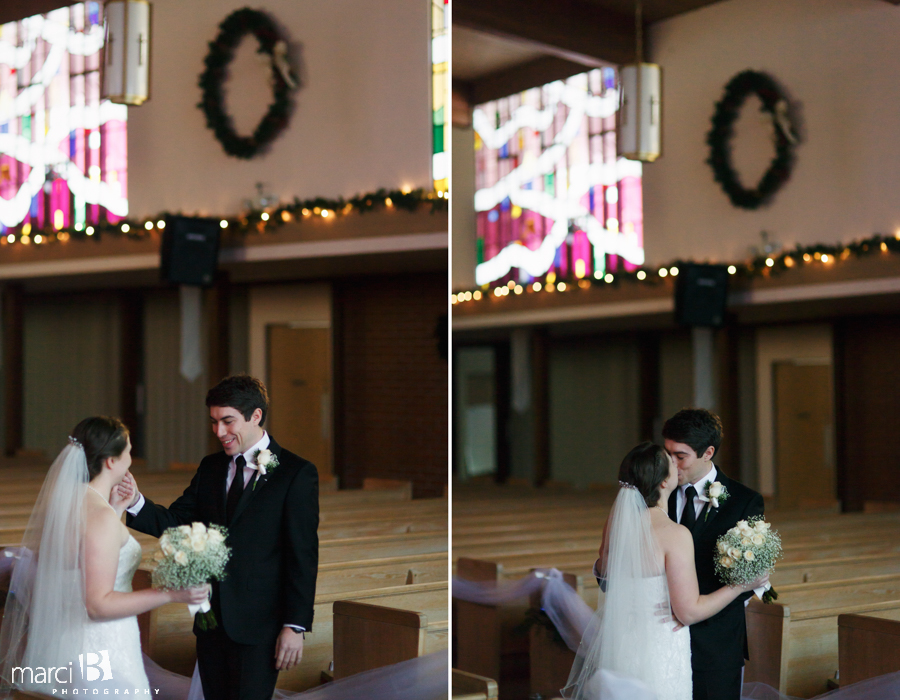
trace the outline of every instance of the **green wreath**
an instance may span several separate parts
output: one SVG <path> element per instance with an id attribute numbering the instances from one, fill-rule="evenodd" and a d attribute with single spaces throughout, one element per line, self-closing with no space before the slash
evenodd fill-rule
<path id="1" fill-rule="evenodd" d="M 726 86 L 723 98 L 717 105 L 712 120 L 712 128 L 706 140 L 711 149 L 707 162 L 712 168 L 714 176 L 735 207 L 753 210 L 758 208 L 770 199 L 790 177 L 794 161 L 794 146 L 797 142 L 796 133 L 790 117 L 787 100 L 774 80 L 766 74 L 751 70 L 746 70 L 736 75 Z M 771 114 L 775 128 L 775 156 L 754 190 L 744 188 L 732 165 L 730 141 L 733 135 L 733 125 L 746 98 L 754 92 L 762 102 L 762 111 Z"/>
<path id="2" fill-rule="evenodd" d="M 204 61 L 206 68 L 199 78 L 199 85 L 202 90 L 202 101 L 197 105 L 205 114 L 207 124 L 228 154 L 243 159 L 250 159 L 261 153 L 287 127 L 293 106 L 291 94 L 298 84 L 287 65 L 286 44 L 273 20 L 262 12 L 243 7 L 230 15 L 220 24 L 220 31 L 215 40 L 209 43 L 210 50 Z M 259 42 L 258 52 L 268 54 L 272 60 L 272 83 L 274 100 L 251 136 L 241 136 L 235 131 L 231 118 L 225 111 L 222 87 L 228 73 L 227 69 L 241 40 L 249 33 L 253 34 Z"/>

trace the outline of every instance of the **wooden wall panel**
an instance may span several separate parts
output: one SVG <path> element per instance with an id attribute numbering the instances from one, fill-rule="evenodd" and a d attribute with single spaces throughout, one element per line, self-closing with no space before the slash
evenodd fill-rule
<path id="1" fill-rule="evenodd" d="M 835 352 L 837 424 L 838 494 L 845 510 L 861 510 L 866 501 L 900 501 L 900 431 L 897 426 L 897 418 L 900 413 L 900 363 L 896 360 L 900 354 L 900 316 L 879 316 L 847 319 L 835 325 Z"/>

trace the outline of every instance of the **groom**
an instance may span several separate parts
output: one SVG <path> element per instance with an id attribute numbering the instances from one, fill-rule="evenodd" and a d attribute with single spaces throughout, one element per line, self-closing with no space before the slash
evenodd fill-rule
<path id="1" fill-rule="evenodd" d="M 245 374 L 226 378 L 209 391 L 206 398 L 212 428 L 224 451 L 204 457 L 187 490 L 168 508 L 153 503 L 137 492 L 128 509 L 127 526 L 158 538 L 166 528 L 196 521 L 228 527 L 227 545 L 233 549 L 224 581 L 213 583 L 211 605 L 219 626 L 204 631 L 195 623 L 198 665 L 206 700 L 271 700 L 279 670 L 287 670 L 301 660 L 305 633 L 312 628 L 318 556 L 318 480 L 315 465 L 280 447 L 263 428 L 268 408 L 268 395 L 262 382 Z"/>
<path id="2" fill-rule="evenodd" d="M 722 425 L 718 416 L 704 409 L 683 409 L 666 421 L 662 431 L 665 449 L 676 461 L 679 488 L 669 497 L 668 510 L 670 518 L 688 527 L 693 536 L 696 568 L 700 594 L 708 594 L 723 586 L 714 573 L 716 541 L 740 520 L 763 515 L 764 507 L 762 496 L 736 481 L 728 478 L 712 461 L 722 441 Z M 753 593 L 742 595 L 713 617 L 690 626 L 692 658 L 693 700 L 740 700 L 743 660 L 748 657 L 744 604 Z M 727 498 L 719 496 L 719 508 L 714 508 L 706 492 L 707 484 L 720 483 L 728 494 Z"/>

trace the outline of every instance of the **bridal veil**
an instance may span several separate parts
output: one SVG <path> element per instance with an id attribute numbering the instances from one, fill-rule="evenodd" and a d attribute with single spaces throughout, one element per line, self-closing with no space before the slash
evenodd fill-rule
<path id="1" fill-rule="evenodd" d="M 608 555 L 605 571 L 605 597 L 601 591 L 598 607 L 584 634 L 563 696 L 576 700 L 592 700 L 609 695 L 608 683 L 619 674 L 644 683 L 653 689 L 658 679 L 657 659 L 652 658 L 662 628 L 674 626 L 674 621 L 669 623 L 670 607 L 664 565 L 652 531 L 649 509 L 639 491 L 631 485 L 623 485 L 616 498 L 610 517 Z"/>
<path id="2" fill-rule="evenodd" d="M 83 632 L 87 619 L 84 594 L 85 584 L 83 561 L 85 524 L 84 498 L 89 480 L 88 468 L 83 448 L 70 439 L 70 443 L 53 462 L 28 522 L 12 575 L 0 633 L 0 690 L 12 686 L 31 685 L 36 688 L 42 683 L 29 684 L 28 672 L 12 670 L 30 668 L 37 677 L 41 669 L 66 667 L 66 677 L 71 667 L 73 679 L 79 676 L 78 655 L 84 653 L 82 646 Z"/>

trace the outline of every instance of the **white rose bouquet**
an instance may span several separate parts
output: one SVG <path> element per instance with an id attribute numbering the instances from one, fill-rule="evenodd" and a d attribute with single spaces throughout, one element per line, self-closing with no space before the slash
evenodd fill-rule
<path id="1" fill-rule="evenodd" d="M 152 574 L 152 584 L 154 588 L 166 590 L 179 590 L 202 585 L 214 579 L 221 580 L 225 577 L 225 568 L 232 551 L 225 543 L 227 532 L 225 528 L 217 525 L 206 526 L 200 522 L 195 522 L 190 525 L 183 525 L 166 529 L 159 541 L 159 547 L 153 556 L 155 564 Z M 205 602 L 198 606 L 188 605 L 192 614 L 200 613 L 198 623 L 203 630 L 214 629 L 217 625 L 215 615 L 211 612 L 209 602 Z"/>
<path id="2" fill-rule="evenodd" d="M 716 572 L 720 580 L 727 585 L 741 585 L 750 583 L 774 569 L 775 563 L 782 555 L 781 538 L 762 517 L 758 516 L 747 520 L 742 520 L 718 539 L 715 566 Z M 762 598 L 763 602 L 770 603 L 779 596 L 768 582 Z"/>

